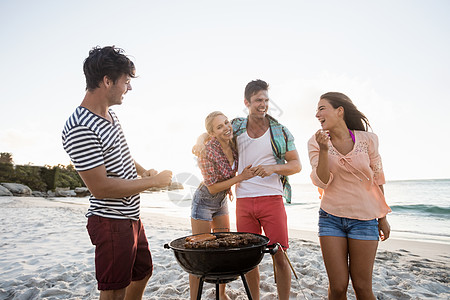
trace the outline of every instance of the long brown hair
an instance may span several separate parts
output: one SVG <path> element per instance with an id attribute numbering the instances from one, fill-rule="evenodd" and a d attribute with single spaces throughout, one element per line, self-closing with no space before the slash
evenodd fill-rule
<path id="1" fill-rule="evenodd" d="M 336 92 L 329 92 L 322 95 L 319 99 L 324 99 L 328 101 L 332 107 L 336 109 L 339 107 L 343 107 L 344 111 L 344 120 L 348 128 L 352 130 L 368 131 L 368 128 L 372 128 L 371 127 L 367 118 L 363 113 L 358 110 L 349 97 L 342 93 Z"/>

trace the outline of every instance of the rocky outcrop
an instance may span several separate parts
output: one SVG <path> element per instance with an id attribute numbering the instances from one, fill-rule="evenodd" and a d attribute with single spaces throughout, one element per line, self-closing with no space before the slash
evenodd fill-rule
<path id="1" fill-rule="evenodd" d="M 33 191 L 27 186 L 22 184 L 14 183 L 1 183 L 0 188 L 0 196 L 23 196 L 46 197 L 86 197 L 92 195 L 87 187 L 78 187 L 74 190 L 70 190 L 67 186 L 66 188 L 57 187 L 54 192 L 50 190 L 46 192 Z M 183 183 L 176 182 L 172 182 L 169 186 L 160 188 L 156 187 L 151 188 L 146 191 L 150 192 L 171 191 L 175 190 L 184 189 Z"/>
<path id="2" fill-rule="evenodd" d="M 177 182 L 172 182 L 168 188 L 169 191 L 181 189 L 184 189 L 183 185 L 181 183 Z"/>
<path id="3" fill-rule="evenodd" d="M 90 191 L 85 187 L 79 187 L 74 190 L 70 190 L 69 188 L 56 188 L 54 192 L 50 190 L 46 192 L 37 191 L 33 191 L 27 186 L 22 184 L 14 183 L 0 183 L 0 196 L 22 196 L 45 197 L 83 197 L 90 196 Z"/>
<path id="4" fill-rule="evenodd" d="M 90 196 L 91 194 L 88 188 L 86 187 L 76 187 L 74 191 L 77 197 L 83 197 Z"/>
<path id="5" fill-rule="evenodd" d="M 1 185 L 0 186 L 0 196 L 13 196 L 13 194 L 5 187 Z"/>
<path id="6" fill-rule="evenodd" d="M 175 190 L 184 189 L 184 187 L 181 183 L 177 182 L 172 182 L 169 186 L 163 187 L 152 187 L 146 190 L 148 192 L 153 192 L 170 191 Z"/>
<path id="7" fill-rule="evenodd" d="M 78 195 L 73 191 L 75 190 L 69 190 L 69 188 L 56 188 L 55 191 L 55 196 L 58 197 L 75 197 Z"/>
<path id="8" fill-rule="evenodd" d="M 15 196 L 31 196 L 32 194 L 32 190 L 27 186 L 22 184 L 14 183 L 1 183 L 1 185 L 7 189 Z"/>
<path id="9" fill-rule="evenodd" d="M 46 192 L 36 191 L 32 191 L 32 196 L 35 197 L 46 197 L 48 196 Z"/>

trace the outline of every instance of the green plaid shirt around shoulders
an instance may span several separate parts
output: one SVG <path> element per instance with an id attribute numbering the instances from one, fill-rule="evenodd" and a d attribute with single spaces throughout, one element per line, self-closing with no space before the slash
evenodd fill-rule
<path id="1" fill-rule="evenodd" d="M 276 119 L 268 115 L 266 115 L 269 121 L 270 130 L 271 136 L 271 143 L 274 156 L 277 164 L 286 164 L 285 156 L 286 152 L 291 151 L 296 149 L 294 142 L 294 138 L 287 128 L 279 123 Z M 247 127 L 248 117 L 246 118 L 236 118 L 232 120 L 233 132 L 235 138 L 247 131 Z M 287 203 L 291 203 L 292 193 L 291 187 L 287 176 L 279 175 L 281 181 L 283 185 L 283 195 Z"/>

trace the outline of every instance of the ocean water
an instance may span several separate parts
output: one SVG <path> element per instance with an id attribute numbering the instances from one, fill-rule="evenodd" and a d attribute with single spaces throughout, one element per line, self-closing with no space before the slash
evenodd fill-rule
<path id="1" fill-rule="evenodd" d="M 387 217 L 391 227 L 391 237 L 400 239 L 419 240 L 430 242 L 437 242 L 450 244 L 450 179 L 442 179 L 438 180 L 422 180 L 390 181 L 386 183 L 384 187 L 386 200 L 392 211 Z M 290 222 L 292 228 L 311 230 L 317 230 L 318 213 L 317 213 L 320 203 L 318 196 L 317 188 L 309 184 L 293 185 L 293 192 L 294 193 L 292 204 L 286 204 L 286 208 Z"/>
<path id="2" fill-rule="evenodd" d="M 443 243 L 450 244 L 450 179 L 440 179 L 436 180 L 422 180 L 390 181 L 384 186 L 385 190 L 386 200 L 392 211 L 388 216 L 388 220 L 391 226 L 391 238 Z M 292 184 L 293 202 L 285 205 L 288 217 L 288 228 L 302 230 L 317 231 L 318 213 L 320 202 L 319 195 L 316 187 L 311 184 Z M 190 206 L 193 193 L 197 187 L 184 183 L 185 190 L 141 193 L 141 205 L 143 211 L 162 213 L 169 216 L 190 218 Z M 235 224 L 235 201 L 229 204 L 231 222 Z"/>
<path id="3" fill-rule="evenodd" d="M 388 220 L 391 226 L 391 238 L 450 244 L 450 179 L 439 179 L 437 180 L 420 180 L 390 181 L 384 186 L 387 204 L 392 208 L 392 213 L 388 214 Z M 181 181 L 184 186 L 183 190 L 152 192 L 141 193 L 141 211 L 150 212 L 189 219 L 192 196 L 197 188 L 198 181 L 188 176 Z M 288 216 L 288 225 L 290 229 L 305 230 L 317 232 L 318 212 L 320 204 L 319 194 L 316 187 L 311 184 L 292 184 L 293 199 L 291 204 L 285 204 L 286 211 Z M 58 198 L 54 200 L 78 203 L 88 205 L 88 198 Z M 229 203 L 230 221 L 235 224 L 235 201 Z"/>

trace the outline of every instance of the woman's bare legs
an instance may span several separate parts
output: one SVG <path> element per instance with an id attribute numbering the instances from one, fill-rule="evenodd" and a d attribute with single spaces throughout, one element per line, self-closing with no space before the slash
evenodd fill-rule
<path id="1" fill-rule="evenodd" d="M 321 247 L 322 254 L 328 276 L 329 283 L 328 292 L 328 299 L 333 300 L 339 300 L 346 299 L 347 289 L 349 280 L 348 257 L 348 243 L 347 238 L 341 237 L 323 236 L 319 238 Z"/>
<path id="2" fill-rule="evenodd" d="M 222 215 L 214 218 L 213 217 L 212 226 L 212 231 L 215 232 L 229 232 L 230 230 L 230 226 L 229 215 Z M 226 284 L 220 284 L 219 287 L 219 299 L 222 300 L 230 300 L 230 298 L 226 295 L 225 288 Z"/>
<path id="3" fill-rule="evenodd" d="M 369 241 L 363 240 L 348 239 L 349 255 L 349 266 L 352 283 L 356 296 L 357 300 L 376 300 L 372 290 L 372 275 L 375 258 L 378 245 L 378 241 L 374 240 Z"/>
<path id="4" fill-rule="evenodd" d="M 230 226 L 229 215 L 222 215 L 214 218 L 213 219 L 212 224 L 212 228 L 213 232 L 229 232 L 230 230 Z"/>
<path id="5" fill-rule="evenodd" d="M 211 221 L 196 220 L 192 218 L 191 219 L 192 234 L 196 234 L 207 233 L 211 232 Z M 198 288 L 200 279 L 197 276 L 189 274 L 190 295 L 190 299 L 193 300 L 197 299 Z"/>
<path id="6" fill-rule="evenodd" d="M 210 233 L 211 231 L 216 232 L 223 231 L 229 231 L 230 226 L 229 217 L 228 215 L 224 215 L 213 218 L 213 222 L 200 220 L 191 219 L 192 234 Z M 193 300 L 197 299 L 198 287 L 200 279 L 196 276 L 189 274 L 190 294 L 190 299 Z M 225 284 L 221 284 L 219 287 L 219 298 L 222 300 L 229 300 L 229 299 L 225 292 Z"/>
<path id="7" fill-rule="evenodd" d="M 350 239 L 339 237 L 324 236 L 320 237 L 320 241 L 323 257 L 329 280 L 328 299 L 346 299 L 349 276 L 350 274 L 352 281 L 352 285 L 355 291 L 357 300 L 372 300 L 376 299 L 373 294 L 372 287 L 372 275 L 374 262 L 378 245 L 378 241 L 370 241 Z"/>

